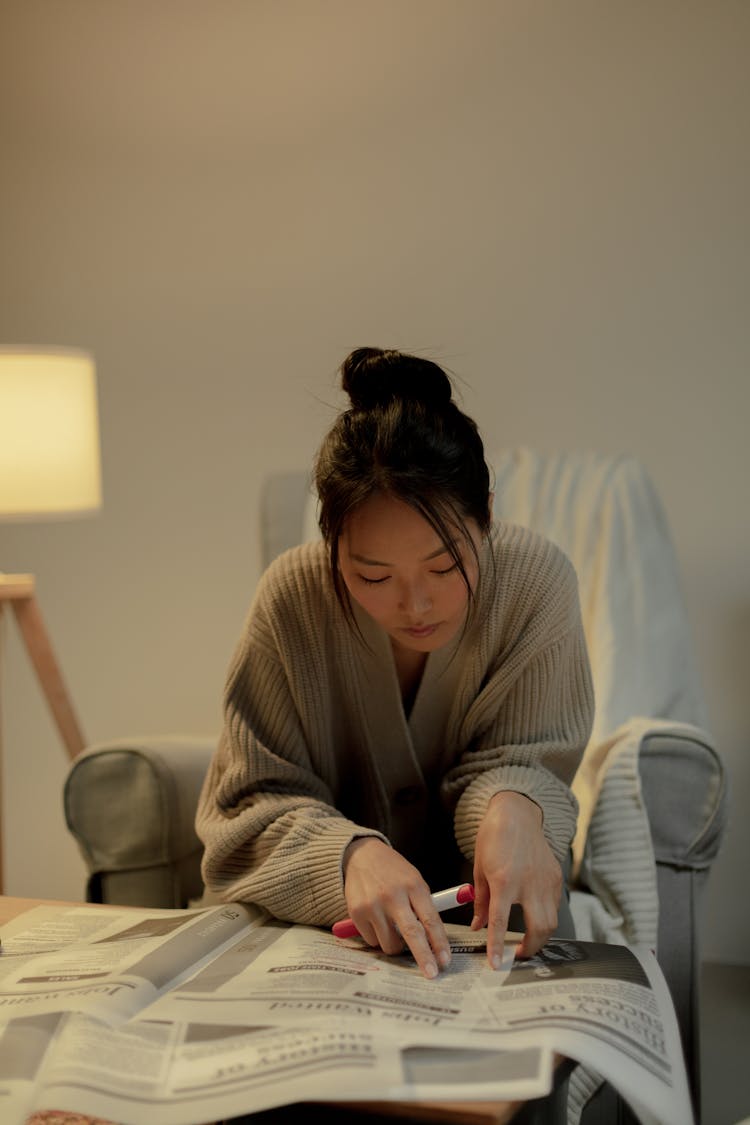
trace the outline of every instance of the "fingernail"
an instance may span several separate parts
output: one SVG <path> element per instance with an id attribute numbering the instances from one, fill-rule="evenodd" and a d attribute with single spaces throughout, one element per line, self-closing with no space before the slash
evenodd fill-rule
<path id="1" fill-rule="evenodd" d="M 491 960 L 493 970 L 497 970 L 501 968 L 502 964 L 502 959 L 499 954 L 495 953 L 492 957 L 492 962 Z"/>
<path id="2" fill-rule="evenodd" d="M 430 961 L 425 964 L 424 969 L 425 976 L 429 979 L 434 979 L 438 974 L 438 968 L 434 962 Z"/>
<path id="3" fill-rule="evenodd" d="M 440 952 L 440 953 L 438 958 L 442 967 L 445 968 L 450 964 L 451 959 L 451 955 L 448 950 L 444 950 Z"/>

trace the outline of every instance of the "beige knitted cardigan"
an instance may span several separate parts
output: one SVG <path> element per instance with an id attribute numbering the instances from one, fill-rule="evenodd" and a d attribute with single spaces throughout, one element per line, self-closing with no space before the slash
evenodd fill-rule
<path id="1" fill-rule="evenodd" d="M 477 830 L 492 794 L 505 789 L 526 794 L 543 808 L 545 837 L 562 863 L 575 829 L 577 804 L 569 787 L 590 733 L 593 715 L 593 692 L 580 615 L 576 576 L 566 556 L 550 542 L 523 528 L 501 523 L 482 547 L 476 601 L 465 630 L 444 648 L 430 654 L 410 715 L 405 715 L 388 635 L 356 605 L 355 614 L 361 635 L 347 621 L 334 595 L 326 548 L 319 542 L 296 547 L 275 560 L 261 580 L 226 681 L 224 730 L 202 789 L 196 824 L 205 847 L 203 874 L 207 887 L 225 901 L 254 901 L 283 920 L 327 926 L 346 914 L 341 862 L 352 838 L 380 835 L 415 863 L 445 843 L 438 835 L 456 835 L 449 843 L 471 861 Z"/>

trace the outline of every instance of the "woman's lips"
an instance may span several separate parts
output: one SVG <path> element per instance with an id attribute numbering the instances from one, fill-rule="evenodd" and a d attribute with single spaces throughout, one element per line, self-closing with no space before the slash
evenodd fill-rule
<path id="1" fill-rule="evenodd" d="M 437 629 L 438 624 L 415 627 L 409 627 L 402 630 L 410 636 L 417 638 L 423 638 L 431 636 Z"/>

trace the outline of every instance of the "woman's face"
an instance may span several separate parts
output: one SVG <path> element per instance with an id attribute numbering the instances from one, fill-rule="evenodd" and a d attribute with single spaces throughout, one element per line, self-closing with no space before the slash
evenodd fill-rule
<path id="1" fill-rule="evenodd" d="M 396 647 L 428 654 L 447 644 L 463 626 L 467 612 L 468 594 L 464 578 L 442 539 L 424 518 L 406 503 L 391 496 L 376 494 L 359 506 L 346 521 L 339 545 L 339 565 L 343 579 L 352 598 L 387 632 Z M 472 588 L 476 586 L 478 571 L 474 550 L 461 531 L 456 527 L 456 543 Z M 466 522 L 476 550 L 481 540 L 481 532 L 474 521 Z"/>

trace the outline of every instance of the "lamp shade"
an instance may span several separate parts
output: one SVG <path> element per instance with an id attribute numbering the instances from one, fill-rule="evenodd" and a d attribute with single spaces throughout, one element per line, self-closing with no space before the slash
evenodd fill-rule
<path id="1" fill-rule="evenodd" d="M 83 351 L 60 349 L 0 348 L 0 520 L 16 520 L 91 514 L 101 507 L 101 475 L 95 366 L 92 356 Z"/>

